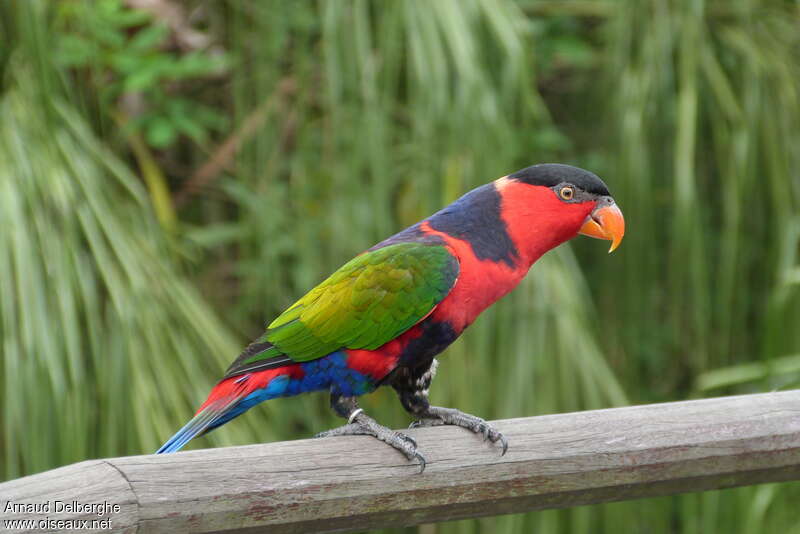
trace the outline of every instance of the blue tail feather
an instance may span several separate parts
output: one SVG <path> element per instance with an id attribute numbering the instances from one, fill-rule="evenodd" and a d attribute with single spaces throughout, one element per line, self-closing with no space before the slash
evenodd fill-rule
<path id="1" fill-rule="evenodd" d="M 244 387 L 233 393 L 213 401 L 200 411 L 182 428 L 156 451 L 156 454 L 177 452 L 192 439 L 201 435 L 233 419 L 251 407 L 261 402 L 282 395 L 289 382 L 289 376 L 281 375 L 270 381 L 267 387 L 257 389 L 247 394 Z"/>
<path id="2" fill-rule="evenodd" d="M 156 451 L 157 454 L 176 452 L 192 439 L 198 436 L 213 427 L 212 425 L 220 419 L 224 418 L 226 414 L 241 398 L 237 397 L 232 400 L 227 401 L 220 399 L 222 401 L 208 406 L 199 412 L 183 427 Z"/>

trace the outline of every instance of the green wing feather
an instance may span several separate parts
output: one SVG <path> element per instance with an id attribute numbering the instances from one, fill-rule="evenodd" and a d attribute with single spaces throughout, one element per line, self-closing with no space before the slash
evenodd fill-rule
<path id="1" fill-rule="evenodd" d="M 295 362 L 303 362 L 319 358 L 342 348 L 361 349 L 375 349 L 407 330 L 430 313 L 433 309 L 450 291 L 458 276 L 459 266 L 457 260 L 444 246 L 415 243 L 399 243 L 364 253 L 350 261 L 313 289 L 273 321 L 259 341 L 266 341 L 273 345 L 270 350 L 254 355 L 239 363 L 244 366 L 282 353 Z"/>

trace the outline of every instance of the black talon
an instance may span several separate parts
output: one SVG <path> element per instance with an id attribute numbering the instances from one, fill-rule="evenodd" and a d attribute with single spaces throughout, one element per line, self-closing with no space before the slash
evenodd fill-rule
<path id="1" fill-rule="evenodd" d="M 425 458 L 421 453 L 415 451 L 414 453 L 414 457 L 416 457 L 419 462 L 420 466 L 420 470 L 418 474 L 422 474 L 425 470 L 427 463 L 426 459 Z"/>
<path id="2" fill-rule="evenodd" d="M 508 442 L 504 435 L 503 434 L 499 434 L 499 441 L 501 441 L 502 447 L 501 457 L 505 455 L 507 451 L 508 447 Z"/>

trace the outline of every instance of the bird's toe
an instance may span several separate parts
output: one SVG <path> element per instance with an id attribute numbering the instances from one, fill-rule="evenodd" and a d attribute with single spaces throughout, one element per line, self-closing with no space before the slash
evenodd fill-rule
<path id="1" fill-rule="evenodd" d="M 420 428 L 427 427 L 440 426 L 446 424 L 445 422 L 438 418 L 425 418 L 413 421 L 409 426 L 409 428 Z"/>
<path id="2" fill-rule="evenodd" d="M 357 435 L 364 434 L 363 429 L 359 425 L 355 424 L 348 424 L 332 429 L 318 433 L 313 438 L 321 438 L 337 436 L 352 435 Z"/>
<path id="3" fill-rule="evenodd" d="M 416 448 L 418 445 L 417 446 L 417 441 L 412 437 L 405 434 L 399 433 L 398 432 L 398 436 L 402 439 L 406 441 Z"/>

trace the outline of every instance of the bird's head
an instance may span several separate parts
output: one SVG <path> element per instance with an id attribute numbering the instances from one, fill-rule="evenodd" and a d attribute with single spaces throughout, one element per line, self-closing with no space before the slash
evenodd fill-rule
<path id="1" fill-rule="evenodd" d="M 495 181 L 496 187 L 501 196 L 503 217 L 514 240 L 533 261 L 545 252 L 578 234 L 611 241 L 610 253 L 618 247 L 624 235 L 625 227 L 624 218 L 604 182 L 596 175 L 580 168 L 561 164 L 539 164 L 521 170 Z"/>

